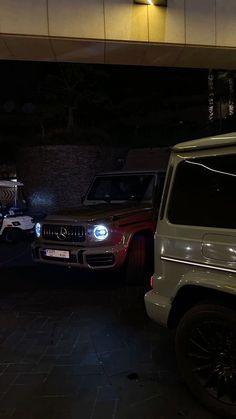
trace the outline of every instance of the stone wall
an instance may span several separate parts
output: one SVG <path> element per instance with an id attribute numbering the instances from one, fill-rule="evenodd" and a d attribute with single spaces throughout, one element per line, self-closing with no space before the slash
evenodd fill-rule
<path id="1" fill-rule="evenodd" d="M 157 169 L 164 169 L 167 164 L 169 156 L 169 150 L 157 148 L 136 149 L 130 150 L 123 148 L 101 147 L 92 145 L 88 146 L 80 145 L 52 145 L 48 146 L 42 146 L 26 147 L 19 150 L 16 163 L 17 175 L 17 179 L 25 184 L 25 193 L 31 213 L 36 216 L 40 217 L 46 214 L 65 208 L 77 208 L 81 203 L 81 197 L 85 194 L 90 183 L 95 173 L 123 169 L 130 170 Z"/>
<path id="2" fill-rule="evenodd" d="M 124 165 L 124 169 L 129 170 L 157 170 L 155 169 L 162 170 L 166 170 L 168 164 L 170 153 L 170 148 L 161 148 L 155 147 L 157 148 L 143 148 L 133 149 L 129 150 L 126 156 L 126 160 Z"/>
<path id="3" fill-rule="evenodd" d="M 30 209 L 33 214 L 43 215 L 60 209 L 78 207 L 81 202 L 81 198 L 85 193 L 94 175 L 99 172 L 119 169 L 126 151 L 125 149 L 108 147 L 71 145 L 59 145 L 53 146 L 46 146 L 26 147 L 21 149 L 18 154 L 16 163 L 18 180 L 23 182 L 25 186 L 25 193 L 28 200 Z"/>

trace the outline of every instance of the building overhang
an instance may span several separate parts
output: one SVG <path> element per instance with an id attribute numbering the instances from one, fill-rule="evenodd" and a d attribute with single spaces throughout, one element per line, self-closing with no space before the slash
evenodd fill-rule
<path id="1" fill-rule="evenodd" d="M 173 67 L 179 67 L 231 69 L 235 69 L 236 55 L 236 48 L 222 48 L 175 44 L 139 42 L 125 42 L 112 40 L 108 41 L 54 37 L 36 37 L 13 35 L 0 35 L 0 59 L 9 60 L 41 61 L 56 62 L 69 62 L 99 64 L 135 65 L 150 66 Z"/>
<path id="2" fill-rule="evenodd" d="M 0 1 L 0 59 L 90 63 L 103 64 L 116 64 L 148 66 L 236 69 L 236 35 L 233 29 L 236 17 L 236 0 L 227 0 L 231 4 L 225 9 L 223 0 L 215 2 L 204 1 L 198 2 L 186 2 L 178 0 L 151 0 L 156 6 L 141 6 L 134 4 L 134 0 L 90 0 L 86 2 L 82 0 L 28 0 L 14 1 Z M 147 0 L 135 0 L 143 3 L 147 4 Z"/>

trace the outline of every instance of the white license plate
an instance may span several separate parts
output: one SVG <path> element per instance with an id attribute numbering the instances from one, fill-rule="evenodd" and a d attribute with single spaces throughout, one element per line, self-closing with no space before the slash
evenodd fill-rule
<path id="1" fill-rule="evenodd" d="M 70 254 L 69 251 L 63 250 L 46 249 L 45 250 L 45 255 L 48 257 L 52 257 L 59 258 L 68 259 L 70 258 Z"/>

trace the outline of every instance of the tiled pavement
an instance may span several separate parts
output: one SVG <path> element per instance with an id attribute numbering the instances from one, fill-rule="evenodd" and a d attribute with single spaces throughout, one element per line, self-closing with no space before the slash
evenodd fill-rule
<path id="1" fill-rule="evenodd" d="M 11 262 L 1 269 L 0 304 L 0 419 L 129 419 L 133 417 L 140 419 L 148 418 L 153 419 L 211 419 L 215 418 L 196 402 L 185 387 L 177 371 L 173 347 L 173 337 L 170 332 L 157 326 L 148 319 L 144 310 L 143 295 L 145 290 L 141 287 L 129 287 L 121 286 L 113 275 L 86 275 L 77 271 L 30 266 L 23 267 L 27 260 L 23 252 L 17 263 Z M 17 247 L 10 252 L 23 250 Z M 5 250 L 1 254 L 6 258 Z"/>

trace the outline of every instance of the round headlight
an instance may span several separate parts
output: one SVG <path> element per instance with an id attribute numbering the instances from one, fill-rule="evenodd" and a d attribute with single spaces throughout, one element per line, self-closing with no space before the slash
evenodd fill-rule
<path id="1" fill-rule="evenodd" d="M 94 236 L 97 240 L 103 240 L 107 238 L 108 236 L 108 231 L 107 227 L 106 227 L 102 225 L 99 225 L 95 227 L 93 232 Z"/>
<path id="2" fill-rule="evenodd" d="M 41 224 L 40 223 L 36 223 L 35 228 L 36 237 L 39 238 L 41 234 Z"/>

